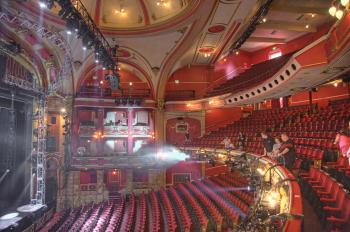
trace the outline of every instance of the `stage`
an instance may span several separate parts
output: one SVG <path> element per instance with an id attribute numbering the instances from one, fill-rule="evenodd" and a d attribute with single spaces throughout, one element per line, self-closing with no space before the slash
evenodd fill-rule
<path id="1" fill-rule="evenodd" d="M 47 206 L 46 205 L 38 204 L 26 204 L 28 205 L 19 206 L 15 212 L 11 212 L 1 216 L 0 219 L 0 231 L 22 231 L 29 226 L 39 219 L 47 210 Z"/>

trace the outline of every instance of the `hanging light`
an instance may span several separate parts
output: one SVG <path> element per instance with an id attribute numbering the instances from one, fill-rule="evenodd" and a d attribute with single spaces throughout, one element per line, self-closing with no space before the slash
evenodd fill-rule
<path id="1" fill-rule="evenodd" d="M 337 11 L 337 9 L 334 5 L 330 7 L 329 10 L 329 14 L 334 17 Z"/>
<path id="2" fill-rule="evenodd" d="M 347 6 L 349 4 L 349 0 L 341 0 L 341 4 L 344 6 Z"/>
<path id="3" fill-rule="evenodd" d="M 344 11 L 340 8 L 336 11 L 335 17 L 336 15 L 336 18 L 340 20 L 343 16 L 344 15 Z"/>

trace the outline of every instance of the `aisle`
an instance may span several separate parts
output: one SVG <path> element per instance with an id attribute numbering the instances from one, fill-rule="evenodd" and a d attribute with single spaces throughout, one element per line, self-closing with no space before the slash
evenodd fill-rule
<path id="1" fill-rule="evenodd" d="M 311 231 L 317 232 L 321 232 L 323 231 L 322 226 L 320 223 L 319 219 L 314 211 L 312 207 L 309 203 L 304 197 L 303 200 L 303 204 L 304 220 L 303 231 L 306 232 L 313 232 Z"/>

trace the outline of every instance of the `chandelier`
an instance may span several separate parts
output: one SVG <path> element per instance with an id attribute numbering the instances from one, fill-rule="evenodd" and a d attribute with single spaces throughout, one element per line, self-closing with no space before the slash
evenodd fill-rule
<path id="1" fill-rule="evenodd" d="M 343 17 L 345 12 L 348 11 L 349 7 L 349 4 L 350 0 L 335 0 L 332 2 L 332 6 L 329 9 L 329 14 L 334 17 L 335 17 L 339 20 Z"/>

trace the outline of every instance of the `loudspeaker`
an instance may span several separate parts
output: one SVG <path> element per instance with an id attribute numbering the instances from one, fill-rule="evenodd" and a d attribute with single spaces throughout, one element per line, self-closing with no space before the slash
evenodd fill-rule
<path id="1" fill-rule="evenodd" d="M 0 80 L 4 77 L 6 70 L 6 63 L 7 57 L 4 55 L 0 55 Z"/>

